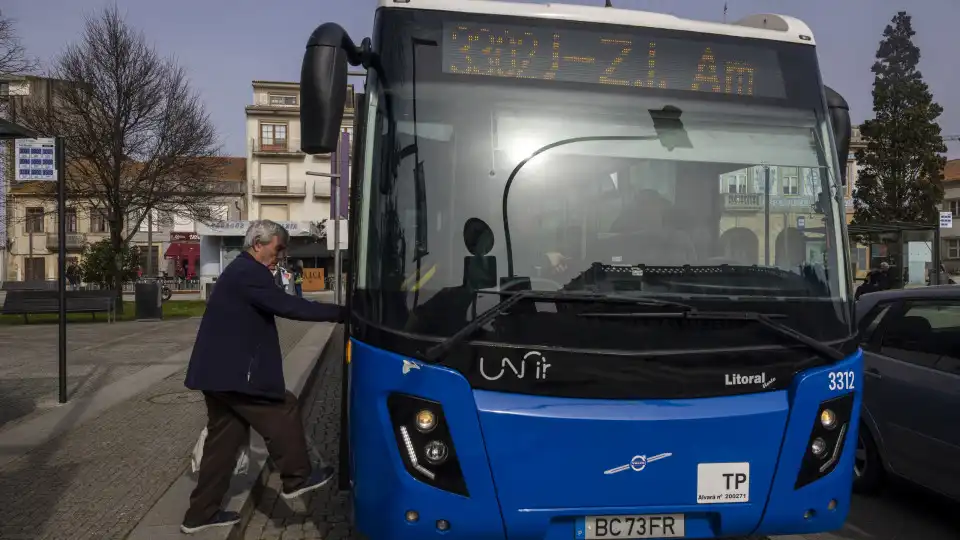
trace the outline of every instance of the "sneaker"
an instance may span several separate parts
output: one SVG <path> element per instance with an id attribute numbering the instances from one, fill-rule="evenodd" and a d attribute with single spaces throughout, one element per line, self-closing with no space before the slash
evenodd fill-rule
<path id="1" fill-rule="evenodd" d="M 285 499 L 291 499 L 320 488 L 325 485 L 333 478 L 334 472 L 333 468 L 328 466 L 324 466 L 313 472 L 308 480 L 302 487 L 290 492 L 284 491 L 280 495 Z"/>
<path id="2" fill-rule="evenodd" d="M 188 523 L 184 522 L 180 528 L 183 533 L 188 534 L 192 534 L 209 528 L 218 527 L 233 526 L 241 521 L 241 516 L 235 512 L 221 511 L 210 520 L 205 523 L 200 524 Z"/>

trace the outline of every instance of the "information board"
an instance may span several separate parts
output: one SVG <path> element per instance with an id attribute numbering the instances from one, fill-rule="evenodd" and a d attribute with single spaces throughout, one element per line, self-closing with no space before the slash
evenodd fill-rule
<path id="1" fill-rule="evenodd" d="M 55 140 L 51 138 L 40 138 L 36 139 L 16 139 L 15 144 L 16 164 L 15 171 L 15 178 L 17 182 L 30 181 L 47 181 L 56 182 L 58 178 L 55 162 Z"/>
<path id="2" fill-rule="evenodd" d="M 952 212 L 940 212 L 940 225 L 939 225 L 941 229 L 947 228 L 948 229 L 953 227 L 953 216 Z"/>

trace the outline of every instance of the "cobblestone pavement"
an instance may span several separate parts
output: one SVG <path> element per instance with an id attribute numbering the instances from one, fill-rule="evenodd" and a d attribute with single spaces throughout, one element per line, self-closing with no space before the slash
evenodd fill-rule
<path id="1" fill-rule="evenodd" d="M 151 365 L 160 364 L 165 358 L 191 347 L 199 324 L 199 319 L 184 319 L 162 322 L 120 322 L 113 324 L 67 324 L 68 397 L 72 400 L 84 396 Z M 0 327 L 0 430 L 58 405 L 58 337 L 56 325 L 38 324 Z"/>
<path id="2" fill-rule="evenodd" d="M 352 529 L 349 523 L 348 495 L 338 491 L 334 483 L 310 495 L 289 501 L 280 498 L 281 482 L 278 474 L 274 471 L 262 493 L 255 512 L 245 532 L 245 540 L 276 540 L 280 539 L 315 540 L 343 540 L 351 538 Z M 336 467 L 339 445 L 339 421 L 341 378 L 341 367 L 338 361 L 328 358 L 321 367 L 308 398 L 302 401 L 304 405 L 303 415 L 307 433 L 324 462 Z M 335 333 L 330 340 L 341 339 L 339 334 Z"/>
<path id="3" fill-rule="evenodd" d="M 130 532 L 187 466 L 190 451 L 205 422 L 205 413 L 201 395 L 183 388 L 184 369 L 155 385 L 147 391 L 54 439 L 0 468 L 0 540 L 121 540 Z M 311 324 L 280 320 L 281 345 L 286 354 L 305 336 Z M 148 329 L 134 338 L 135 344 L 120 344 L 132 360 L 152 338 Z"/>

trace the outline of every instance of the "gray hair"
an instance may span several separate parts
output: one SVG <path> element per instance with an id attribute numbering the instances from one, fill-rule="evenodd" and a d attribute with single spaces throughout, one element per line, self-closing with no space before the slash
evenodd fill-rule
<path id="1" fill-rule="evenodd" d="M 282 225 L 270 220 L 256 220 L 252 221 L 245 234 L 243 249 L 248 250 L 252 248 L 257 244 L 265 245 L 270 243 L 274 238 L 279 237 L 285 245 L 289 239 L 289 233 Z"/>

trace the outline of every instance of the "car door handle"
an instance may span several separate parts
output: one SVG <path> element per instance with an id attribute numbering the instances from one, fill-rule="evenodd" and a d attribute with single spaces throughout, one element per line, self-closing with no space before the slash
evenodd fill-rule
<path id="1" fill-rule="evenodd" d="M 878 369 L 873 367 L 869 367 L 864 370 L 865 375 L 878 379 L 882 379 L 882 375 Z"/>

